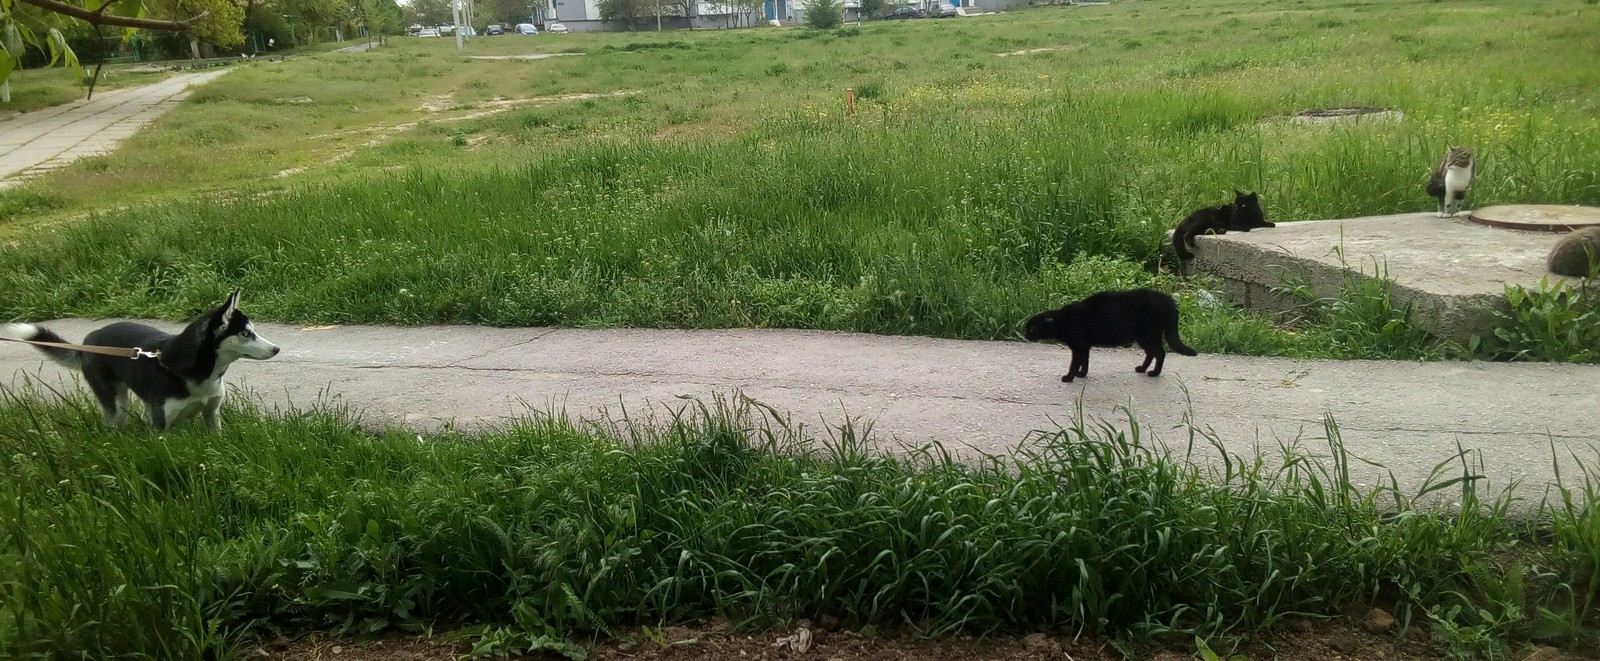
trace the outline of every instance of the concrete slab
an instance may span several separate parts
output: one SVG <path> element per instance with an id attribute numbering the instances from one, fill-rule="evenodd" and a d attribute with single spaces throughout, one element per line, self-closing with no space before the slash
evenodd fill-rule
<path id="1" fill-rule="evenodd" d="M 1326 454 L 1324 414 L 1336 417 L 1344 443 L 1353 453 L 1391 468 L 1402 485 L 1415 488 L 1460 445 L 1480 451 L 1492 487 L 1518 481 L 1529 498 L 1554 479 L 1554 465 L 1574 471 L 1573 455 L 1595 464 L 1600 446 L 1600 367 L 1574 365 L 1315 361 L 1225 356 L 1172 357 L 1161 379 L 1134 374 L 1139 355 L 1130 350 L 1096 350 L 1090 377 L 1070 385 L 1059 382 L 1068 352 L 1055 346 L 786 330 L 705 331 L 360 327 L 300 328 L 262 324 L 261 331 L 285 350 L 271 361 L 240 363 L 229 375 L 268 407 L 307 407 L 320 401 L 348 405 L 374 422 L 399 423 L 425 432 L 447 424 L 499 424 L 533 412 L 555 411 L 579 419 L 662 418 L 698 399 L 738 391 L 773 406 L 820 437 L 848 417 L 871 422 L 880 447 L 943 441 L 962 454 L 1007 452 L 1036 431 L 1052 431 L 1082 415 L 1126 427 L 1124 406 L 1137 413 L 1143 442 L 1187 450 L 1193 429 L 1212 431 L 1229 454 L 1250 454 L 1260 445 L 1272 456 L 1279 444 L 1298 442 L 1313 453 Z M 72 392 L 77 375 L 42 360 L 32 347 L 0 341 L 0 387 L 16 387 L 30 377 Z M 48 325 L 74 341 L 106 321 L 63 320 Z M 1385 478 L 1381 470 L 1356 464 L 1356 478 L 1369 485 Z M 1213 462 L 1220 453 L 1199 437 L 1194 457 Z"/>
<path id="2" fill-rule="evenodd" d="M 1393 280 L 1392 294 L 1399 304 L 1413 304 L 1417 322 L 1435 336 L 1466 343 L 1473 334 L 1487 334 L 1493 329 L 1493 310 L 1507 308 L 1503 290 L 1509 285 L 1536 286 L 1541 279 L 1573 280 L 1546 272 L 1547 253 L 1561 237 L 1550 232 L 1529 232 L 1486 226 L 1465 218 L 1438 218 L 1431 212 L 1348 219 L 1278 223 L 1275 228 L 1197 238 L 1196 258 L 1185 269 L 1221 276 L 1230 295 L 1247 307 L 1271 310 L 1292 310 L 1299 302 L 1272 289 L 1302 283 L 1319 297 L 1336 297 L 1347 278 L 1368 279 L 1380 274 Z"/>

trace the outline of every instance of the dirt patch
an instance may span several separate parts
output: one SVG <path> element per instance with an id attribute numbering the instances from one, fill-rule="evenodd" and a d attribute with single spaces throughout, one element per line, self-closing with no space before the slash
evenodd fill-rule
<path id="1" fill-rule="evenodd" d="M 529 105 L 542 105 L 550 103 L 629 96 L 639 92 L 631 90 L 623 90 L 607 93 L 581 93 L 517 99 L 497 98 L 477 104 L 473 107 L 479 110 L 461 116 L 441 119 L 434 121 L 455 121 L 478 118 L 510 110 L 517 107 Z"/>
<path id="2" fill-rule="evenodd" d="M 1065 50 L 1072 48 L 1069 46 L 1052 46 L 1001 53 L 995 54 L 1000 57 L 1004 57 L 1028 55 Z"/>
<path id="3" fill-rule="evenodd" d="M 494 56 L 470 56 L 472 60 L 538 60 L 564 56 L 575 56 L 582 55 L 585 53 L 555 53 L 551 54 L 530 54 L 516 55 Z"/>
<path id="4" fill-rule="evenodd" d="M 1106 641 L 1053 633 L 981 638 L 966 634 L 934 640 L 894 633 L 879 635 L 847 630 L 831 631 L 823 627 L 804 627 L 809 635 L 799 636 L 800 628 L 759 633 L 733 632 L 725 622 L 708 622 L 688 627 L 664 627 L 649 634 L 637 629 L 624 631 L 625 640 L 603 642 L 589 650 L 593 661 L 655 660 L 664 661 L 776 661 L 784 659 L 814 659 L 818 661 L 1024 661 L 1067 658 L 1076 661 L 1123 661 L 1126 657 Z M 1407 636 L 1369 633 L 1353 621 L 1315 622 L 1293 619 L 1258 641 L 1236 650 L 1214 650 L 1224 655 L 1243 654 L 1250 658 L 1274 658 L 1286 661 L 1328 661 L 1338 659 L 1401 661 L 1429 661 L 1448 658 L 1424 630 L 1411 630 Z M 397 635 L 361 644 L 314 635 L 296 640 L 281 639 L 247 648 L 246 658 L 328 661 L 450 661 L 471 648 L 468 643 Z M 1180 661 L 1193 658 L 1193 645 L 1183 641 L 1166 650 L 1148 649 L 1131 657 L 1153 661 Z M 804 646 L 795 645 L 803 637 L 810 641 Z"/>
<path id="5" fill-rule="evenodd" d="M 1319 108 L 1306 110 L 1291 116 L 1289 121 L 1299 124 L 1313 124 L 1346 123 L 1360 121 L 1390 121 L 1404 118 L 1404 113 L 1399 110 L 1375 107 L 1334 107 L 1332 108 Z"/>
<path id="6" fill-rule="evenodd" d="M 634 90 L 621 90 L 607 93 L 581 93 L 514 99 L 500 97 L 464 108 L 471 111 L 460 115 L 432 118 L 426 121 L 437 123 L 454 122 L 475 119 L 508 111 L 518 107 L 603 98 L 628 96 L 639 93 Z M 359 149 L 375 147 L 395 135 L 419 126 L 422 122 L 407 122 L 396 125 L 366 127 L 310 136 L 304 139 L 325 140 L 355 135 L 371 134 L 372 138 L 352 148 L 338 153 L 319 165 L 325 166 L 335 164 L 353 155 Z M 450 95 L 441 95 L 434 97 L 417 108 L 418 112 L 433 113 L 464 109 L 454 104 Z M 282 178 L 305 172 L 308 166 L 296 166 L 279 171 L 274 178 Z"/>
<path id="7" fill-rule="evenodd" d="M 417 107 L 416 111 L 421 112 L 434 113 L 441 112 L 453 109 L 455 105 L 452 94 L 445 94 L 434 96 Z"/>

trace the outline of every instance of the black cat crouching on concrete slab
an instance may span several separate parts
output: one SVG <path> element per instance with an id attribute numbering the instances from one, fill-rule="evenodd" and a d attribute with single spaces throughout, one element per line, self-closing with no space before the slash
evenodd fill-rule
<path id="1" fill-rule="evenodd" d="M 1091 347 L 1123 347 L 1137 343 L 1145 352 L 1145 361 L 1134 370 L 1152 377 L 1160 376 L 1166 354 L 1163 339 L 1180 355 L 1197 356 L 1197 351 L 1182 343 L 1179 334 L 1179 311 L 1176 301 L 1168 294 L 1151 289 L 1138 289 L 1101 292 L 1054 310 L 1038 313 L 1026 321 L 1024 336 L 1028 341 L 1052 341 L 1067 345 L 1071 351 L 1071 360 L 1068 372 L 1060 378 L 1064 382 L 1072 382 L 1074 378 L 1087 376 Z"/>

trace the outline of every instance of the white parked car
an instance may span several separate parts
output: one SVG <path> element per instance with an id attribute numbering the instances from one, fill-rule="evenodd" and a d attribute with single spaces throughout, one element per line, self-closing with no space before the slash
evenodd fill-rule
<path id="1" fill-rule="evenodd" d="M 529 35 L 538 35 L 538 30 L 533 24 L 523 23 L 521 24 L 517 24 L 515 30 L 518 34 Z"/>
<path id="2" fill-rule="evenodd" d="M 546 31 L 549 33 L 560 33 L 564 34 L 569 32 L 568 28 L 563 23 L 551 23 L 547 25 Z"/>
<path id="3" fill-rule="evenodd" d="M 440 34 L 438 30 L 434 28 L 423 28 L 418 32 L 417 36 L 422 37 L 440 37 Z"/>

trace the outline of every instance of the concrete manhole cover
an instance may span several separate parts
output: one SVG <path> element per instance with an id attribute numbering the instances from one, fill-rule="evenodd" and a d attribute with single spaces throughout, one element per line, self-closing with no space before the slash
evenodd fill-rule
<path id="1" fill-rule="evenodd" d="M 1600 226 L 1600 207 L 1569 205 L 1499 205 L 1476 210 L 1468 217 L 1474 222 L 1495 227 L 1537 231 L 1564 231 L 1593 226 Z"/>
<path id="2" fill-rule="evenodd" d="M 1387 121 L 1403 118 L 1404 114 L 1398 110 L 1375 107 L 1335 107 L 1305 110 L 1290 117 L 1290 122 L 1302 124 L 1318 124 L 1363 121 Z"/>

